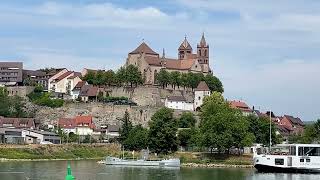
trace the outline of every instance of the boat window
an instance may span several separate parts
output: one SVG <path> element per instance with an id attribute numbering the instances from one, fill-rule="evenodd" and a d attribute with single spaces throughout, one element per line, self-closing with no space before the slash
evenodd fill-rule
<path id="1" fill-rule="evenodd" d="M 276 157 L 275 161 L 275 165 L 284 165 L 284 159 L 277 159 Z"/>
<path id="2" fill-rule="evenodd" d="M 298 151 L 298 155 L 301 156 L 320 156 L 320 147 L 299 147 Z"/>
<path id="3" fill-rule="evenodd" d="M 306 159 L 306 162 L 310 162 L 310 159 Z"/>
<path id="4" fill-rule="evenodd" d="M 290 155 L 296 156 L 296 147 L 294 146 L 290 146 Z"/>
<path id="5" fill-rule="evenodd" d="M 304 162 L 304 159 L 300 159 L 300 162 Z"/>

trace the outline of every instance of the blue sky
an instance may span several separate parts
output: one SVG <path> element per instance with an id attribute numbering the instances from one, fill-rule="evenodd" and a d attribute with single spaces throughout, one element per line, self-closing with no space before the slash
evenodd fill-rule
<path id="1" fill-rule="evenodd" d="M 32 69 L 47 67 L 66 67 L 73 70 L 80 70 L 84 67 L 116 69 L 124 64 L 128 52 L 134 49 L 143 39 L 156 51 L 161 52 L 164 47 L 168 57 L 177 57 L 177 49 L 186 34 L 194 49 L 203 31 L 210 46 L 210 64 L 214 72 L 222 81 L 225 87 L 224 96 L 228 99 L 244 100 L 250 105 L 265 111 L 271 109 L 278 115 L 288 114 L 301 117 L 304 121 L 320 119 L 320 63 L 319 59 L 320 35 L 320 1 L 316 0 L 303 1 L 287 0 L 278 1 L 274 0 L 262 1 L 237 0 L 219 1 L 191 0 L 145 1 L 114 0 L 110 1 L 98 0 L 94 1 L 88 0 L 73 1 L 59 0 L 54 1 L 32 0 L 25 1 L 11 0 L 3 0 L 0 5 L 0 61 L 23 61 L 25 68 Z"/>

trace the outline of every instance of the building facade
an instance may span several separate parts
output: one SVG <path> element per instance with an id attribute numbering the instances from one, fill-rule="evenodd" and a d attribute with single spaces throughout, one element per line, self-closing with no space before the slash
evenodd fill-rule
<path id="1" fill-rule="evenodd" d="M 145 81 L 144 84 L 156 84 L 156 80 L 157 72 L 158 74 L 162 68 L 170 72 L 174 71 L 178 71 L 182 73 L 192 72 L 195 73 L 201 73 L 205 74 L 212 73 L 209 64 L 209 46 L 206 42 L 205 38 L 203 34 L 199 43 L 197 47 L 196 53 L 193 53 L 193 50 L 186 37 L 178 49 L 178 56 L 176 59 L 172 58 L 166 58 L 164 49 L 161 58 L 158 53 L 153 50 L 144 42 L 140 45 L 133 51 L 129 53 L 127 58 L 126 65 L 134 65 L 138 67 Z"/>
<path id="2" fill-rule="evenodd" d="M 21 84 L 22 82 L 22 75 L 23 63 L 21 62 L 0 62 L 0 85 L 5 85 L 7 86 Z"/>
<path id="3" fill-rule="evenodd" d="M 199 109 L 203 103 L 203 101 L 206 96 L 210 96 L 211 94 L 211 92 L 207 84 L 203 81 L 202 80 L 194 91 L 194 108 L 195 110 L 199 110 Z"/>
<path id="4" fill-rule="evenodd" d="M 165 106 L 171 109 L 181 110 L 190 111 L 194 111 L 194 106 L 192 102 L 187 102 L 185 98 L 186 97 L 180 96 L 168 96 L 165 101 Z"/>

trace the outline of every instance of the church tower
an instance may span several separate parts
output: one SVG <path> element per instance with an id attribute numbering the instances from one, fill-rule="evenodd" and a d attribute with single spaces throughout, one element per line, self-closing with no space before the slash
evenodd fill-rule
<path id="1" fill-rule="evenodd" d="M 186 35 L 184 40 L 178 49 L 178 56 L 179 60 L 186 59 L 188 56 L 189 55 L 193 54 L 192 53 L 192 48 L 188 41 L 187 40 Z"/>
<path id="2" fill-rule="evenodd" d="M 209 46 L 206 42 L 204 35 L 204 33 L 203 33 L 199 44 L 197 46 L 197 52 L 198 62 L 201 64 L 207 64 L 208 66 L 209 62 Z"/>

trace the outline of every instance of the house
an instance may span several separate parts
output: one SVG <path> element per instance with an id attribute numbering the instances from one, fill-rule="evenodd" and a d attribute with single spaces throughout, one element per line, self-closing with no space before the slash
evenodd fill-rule
<path id="1" fill-rule="evenodd" d="M 64 68 L 62 69 L 61 69 L 58 71 L 48 79 L 48 91 L 49 91 L 55 92 L 56 86 L 55 88 L 56 84 L 52 84 L 52 81 L 53 83 L 55 79 L 56 79 L 65 73 L 69 71 L 68 70 Z"/>
<path id="2" fill-rule="evenodd" d="M 172 109 L 181 110 L 192 111 L 194 110 L 193 103 L 191 102 L 187 102 L 184 96 L 168 96 L 165 101 L 165 106 Z"/>
<path id="3" fill-rule="evenodd" d="M 66 72 L 57 77 L 50 82 L 51 89 L 49 89 L 53 92 L 61 94 L 65 94 L 70 95 L 71 93 L 71 92 L 78 82 L 82 81 L 81 80 L 80 78 L 81 74 L 77 72 L 71 71 L 66 71 Z"/>
<path id="4" fill-rule="evenodd" d="M 39 124 L 32 118 L 10 118 L 0 117 L 0 128 L 8 128 L 23 129 L 21 128 L 35 129 L 37 128 Z"/>
<path id="5" fill-rule="evenodd" d="M 207 84 L 203 81 L 201 81 L 198 85 L 196 89 L 194 91 L 194 108 L 195 110 L 199 110 L 202 104 L 203 104 L 203 100 L 206 96 L 210 96 L 211 94 L 211 92 Z"/>
<path id="6" fill-rule="evenodd" d="M 71 95 L 73 100 L 78 99 L 81 90 L 84 85 L 88 85 L 89 84 L 85 81 L 79 81 L 74 87 L 71 92 Z"/>
<path id="7" fill-rule="evenodd" d="M 21 135 L 24 139 L 26 144 L 39 144 L 46 143 L 50 142 L 54 144 L 59 144 L 61 143 L 61 139 L 58 134 L 51 132 L 46 131 L 32 130 L 25 129 L 23 130 Z"/>
<path id="8" fill-rule="evenodd" d="M 97 99 L 97 97 L 99 92 L 99 88 L 95 86 L 91 85 L 83 85 L 80 91 L 79 96 L 80 97 L 82 101 L 86 102 L 91 101 L 96 101 Z"/>
<path id="9" fill-rule="evenodd" d="M 294 131 L 287 127 L 287 126 L 278 124 L 277 126 L 276 124 L 276 135 L 281 135 L 282 139 L 283 137 L 283 142 L 281 143 L 287 143 L 288 141 L 289 136 L 293 133 L 293 132 Z"/>
<path id="10" fill-rule="evenodd" d="M 0 62 L 0 86 L 10 86 L 21 85 L 22 83 L 22 75 L 23 63 L 21 62 Z"/>
<path id="11" fill-rule="evenodd" d="M 107 128 L 106 134 L 109 140 L 109 138 L 116 138 L 120 136 L 120 126 L 116 125 L 108 125 Z"/>
<path id="12" fill-rule="evenodd" d="M 24 138 L 22 136 L 22 129 L 6 128 L 0 128 L 0 143 L 13 144 L 24 144 Z"/>
<path id="13" fill-rule="evenodd" d="M 53 75 L 55 75 L 56 70 L 55 69 L 51 70 L 53 71 L 47 72 L 43 70 L 23 70 L 23 84 L 26 86 L 33 86 L 37 84 L 37 85 L 41 85 L 46 91 L 48 90 L 48 86 L 49 80 Z"/>
<path id="14" fill-rule="evenodd" d="M 253 114 L 253 111 L 245 102 L 241 101 L 237 101 L 233 100 L 235 101 L 229 101 L 229 104 L 231 108 L 240 110 L 244 116 L 247 116 Z"/>
<path id="15" fill-rule="evenodd" d="M 289 115 L 284 115 L 282 119 L 280 121 L 280 125 L 282 125 L 291 130 L 292 130 L 294 134 L 299 134 L 303 133 L 304 129 L 304 124 L 300 118 L 291 116 Z"/>
<path id="16" fill-rule="evenodd" d="M 74 118 L 63 118 L 59 119 L 58 126 L 66 133 L 74 133 L 78 135 L 84 136 L 87 135 L 91 135 L 96 128 L 95 123 L 94 125 L 92 116 L 77 116 Z"/>

